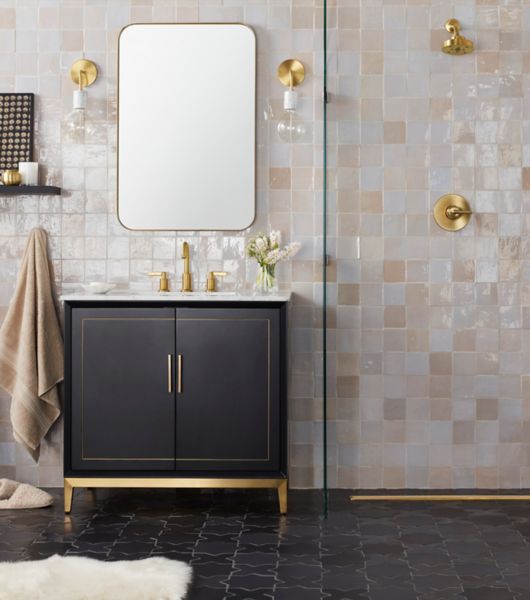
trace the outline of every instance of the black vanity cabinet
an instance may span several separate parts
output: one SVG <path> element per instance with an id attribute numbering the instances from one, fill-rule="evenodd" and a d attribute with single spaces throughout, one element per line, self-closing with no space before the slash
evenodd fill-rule
<path id="1" fill-rule="evenodd" d="M 71 396 L 69 400 L 71 415 L 71 468 L 80 471 L 107 470 L 113 471 L 141 469 L 165 470 L 174 468 L 175 432 L 175 403 L 168 387 L 168 357 L 173 356 L 175 345 L 175 311 L 168 308 L 92 308 L 73 308 L 71 315 L 71 360 L 70 376 Z"/>
<path id="2" fill-rule="evenodd" d="M 177 310 L 176 328 L 177 368 L 176 435 L 176 468 L 180 470 L 201 470 L 205 467 L 214 471 L 281 471 L 280 456 L 280 391 L 279 330 L 279 313 L 274 309 L 204 309 L 185 308 Z"/>
<path id="3" fill-rule="evenodd" d="M 286 397 L 286 302 L 138 302 L 94 301 L 67 299 L 65 305 L 66 384 L 65 429 L 65 511 L 70 512 L 73 487 L 272 487 L 278 489 L 281 512 L 286 512 L 287 468 Z"/>

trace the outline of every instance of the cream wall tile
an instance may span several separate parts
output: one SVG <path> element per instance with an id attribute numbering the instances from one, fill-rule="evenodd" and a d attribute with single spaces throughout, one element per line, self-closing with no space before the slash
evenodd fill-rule
<path id="1" fill-rule="evenodd" d="M 526 72 L 530 67 L 524 36 L 530 17 L 529 9 L 518 2 L 382 2 L 341 0 L 330 4 L 329 109 L 329 323 L 330 482 L 340 487 L 528 487 L 530 468 L 521 447 L 530 431 L 529 377 L 530 263 L 526 258 L 530 228 L 530 152 Z M 4 314 L 28 231 L 36 225 L 47 227 L 59 282 L 71 287 L 88 280 L 106 279 L 121 285 L 150 286 L 143 273 L 165 267 L 175 279 L 180 275 L 179 246 L 185 238 L 192 243 L 196 284 L 201 285 L 209 268 L 224 268 L 232 273 L 223 284 L 230 290 L 252 285 L 254 267 L 243 258 L 246 233 L 209 235 L 127 233 L 117 224 L 115 204 L 116 152 L 116 38 L 121 27 L 133 21 L 242 21 L 256 27 L 259 42 L 258 73 L 261 109 L 280 110 L 282 89 L 275 77 L 276 63 L 295 54 L 305 62 L 309 76 L 300 91 L 302 114 L 312 126 L 316 144 L 283 145 L 276 139 L 273 122 L 258 121 L 258 215 L 253 231 L 279 227 L 286 238 L 304 242 L 297 260 L 279 270 L 281 288 L 295 292 L 291 314 L 290 386 L 291 483 L 295 488 L 321 485 L 321 266 L 321 13 L 311 2 L 180 0 L 165 2 L 58 3 L 39 0 L 0 5 L 0 81 L 3 89 L 38 92 L 36 145 L 44 179 L 64 186 L 62 199 L 28 198 L 0 201 L 0 315 Z M 102 74 L 89 95 L 94 128 L 93 139 L 75 147 L 62 138 L 61 119 L 70 109 L 72 85 L 66 74 L 71 63 L 84 53 L 98 62 Z M 60 485 L 60 438 L 53 438 L 38 469 L 16 451 L 12 458 L 7 414 L 0 403 L 0 472 L 42 485 Z M 450 191 L 468 196 L 475 212 L 469 227 L 454 235 L 442 231 L 433 222 L 430 209 L 438 197 Z M 443 24 L 453 14 L 462 20 L 465 34 L 477 42 L 474 55 L 452 58 L 438 51 L 446 35 Z"/>

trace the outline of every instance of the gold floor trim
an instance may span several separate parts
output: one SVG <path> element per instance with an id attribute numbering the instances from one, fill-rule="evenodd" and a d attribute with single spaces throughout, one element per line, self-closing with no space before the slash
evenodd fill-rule
<path id="1" fill-rule="evenodd" d="M 280 513 L 287 514 L 287 498 L 288 480 L 284 478 L 259 478 L 255 479 L 249 478 L 125 478 L 66 477 L 64 481 L 64 510 L 68 514 L 71 510 L 74 488 L 169 488 L 173 489 L 202 488 L 208 489 L 215 488 L 277 488 Z"/>
<path id="2" fill-rule="evenodd" d="M 530 501 L 530 495 L 504 494 L 505 495 L 483 494 L 471 495 L 467 494 L 463 495 L 459 494 L 450 495 L 442 494 L 429 494 L 421 495 L 351 495 L 349 499 L 353 502 L 370 501 L 410 501 L 415 502 L 420 501 L 434 501 L 438 502 L 457 501 Z"/>

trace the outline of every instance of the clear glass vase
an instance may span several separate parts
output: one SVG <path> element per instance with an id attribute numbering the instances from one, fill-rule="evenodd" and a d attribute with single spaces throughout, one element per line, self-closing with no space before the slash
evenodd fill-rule
<path id="1" fill-rule="evenodd" d="M 278 292 L 278 285 L 275 273 L 275 265 L 259 265 L 255 284 L 254 285 L 254 295 L 263 295 L 274 294 Z"/>

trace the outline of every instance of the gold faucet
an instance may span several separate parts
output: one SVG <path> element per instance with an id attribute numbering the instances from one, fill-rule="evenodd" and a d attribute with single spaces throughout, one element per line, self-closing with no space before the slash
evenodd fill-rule
<path id="1" fill-rule="evenodd" d="M 169 286 L 169 281 L 167 272 L 163 271 L 159 272 L 152 272 L 148 274 L 151 276 L 155 276 L 160 277 L 159 284 L 159 292 L 168 292 L 170 291 Z"/>
<path id="2" fill-rule="evenodd" d="M 182 292 L 192 292 L 192 283 L 189 262 L 189 246 L 188 242 L 183 242 L 182 251 L 182 257 L 184 261 L 184 271 L 182 275 Z"/>
<path id="3" fill-rule="evenodd" d="M 210 271 L 208 273 L 206 291 L 209 292 L 216 292 L 216 277 L 223 277 L 227 275 L 227 272 L 223 271 Z"/>

